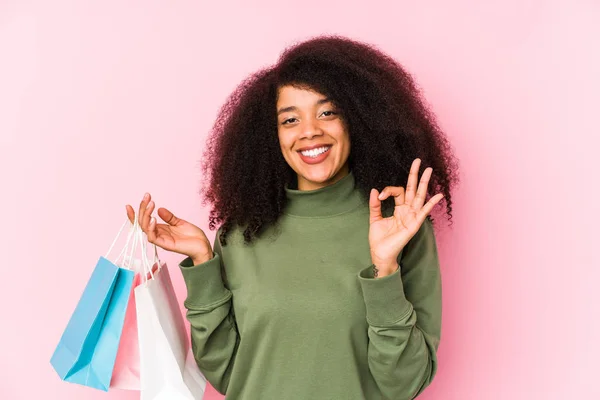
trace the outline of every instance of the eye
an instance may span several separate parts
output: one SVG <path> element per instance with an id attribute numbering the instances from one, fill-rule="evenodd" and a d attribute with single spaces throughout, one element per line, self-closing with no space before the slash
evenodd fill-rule
<path id="1" fill-rule="evenodd" d="M 327 116 L 336 115 L 337 113 L 333 111 L 329 110 L 322 112 L 322 115 Z"/>
<path id="2" fill-rule="evenodd" d="M 282 125 L 285 125 L 290 123 L 294 121 L 295 119 L 296 121 L 296 118 L 292 118 L 294 117 L 286 119 L 282 122 Z"/>

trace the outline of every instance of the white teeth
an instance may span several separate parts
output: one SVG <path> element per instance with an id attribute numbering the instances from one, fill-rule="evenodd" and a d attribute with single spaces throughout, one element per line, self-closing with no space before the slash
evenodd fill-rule
<path id="1" fill-rule="evenodd" d="M 309 150 L 305 151 L 301 151 L 301 154 L 308 157 L 316 157 L 321 154 L 325 152 L 329 149 L 329 146 L 324 146 L 326 147 L 322 147 Z"/>

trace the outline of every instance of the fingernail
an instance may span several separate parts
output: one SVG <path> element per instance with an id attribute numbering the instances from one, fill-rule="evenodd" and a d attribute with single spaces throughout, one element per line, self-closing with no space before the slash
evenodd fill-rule
<path id="1" fill-rule="evenodd" d="M 152 204 L 152 202 L 149 202 L 146 207 L 146 209 L 149 209 Z"/>
<path id="2" fill-rule="evenodd" d="M 146 200 L 148 199 L 149 194 L 147 193 L 145 193 L 143 199 Z"/>

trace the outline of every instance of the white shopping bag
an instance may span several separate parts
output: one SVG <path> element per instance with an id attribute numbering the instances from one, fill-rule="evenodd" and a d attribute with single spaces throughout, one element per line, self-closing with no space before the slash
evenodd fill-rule
<path id="1" fill-rule="evenodd" d="M 151 264 L 146 257 L 145 244 L 143 240 L 142 262 L 145 272 L 142 276 L 142 283 L 134 289 L 136 305 L 140 356 L 141 400 L 155 400 L 202 399 L 206 388 L 206 380 L 200 371 L 191 353 L 189 339 L 186 334 L 183 316 L 179 308 L 166 264 L 160 262 L 154 245 L 154 254 L 155 262 Z"/>

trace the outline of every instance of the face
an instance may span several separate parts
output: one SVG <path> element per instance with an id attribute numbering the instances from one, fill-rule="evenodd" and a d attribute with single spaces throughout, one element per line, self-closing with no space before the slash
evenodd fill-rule
<path id="1" fill-rule="evenodd" d="M 297 174 L 299 190 L 313 190 L 333 184 L 349 173 L 348 160 L 350 149 L 350 139 L 344 122 L 332 102 L 320 93 L 291 86 L 282 86 L 278 92 L 277 108 L 278 118 L 278 134 L 281 151 L 286 161 Z"/>

